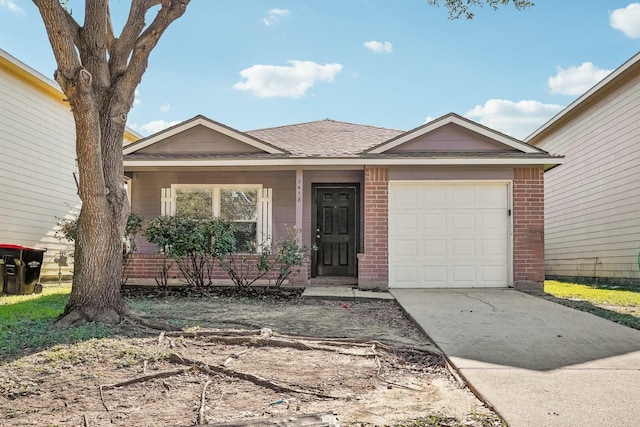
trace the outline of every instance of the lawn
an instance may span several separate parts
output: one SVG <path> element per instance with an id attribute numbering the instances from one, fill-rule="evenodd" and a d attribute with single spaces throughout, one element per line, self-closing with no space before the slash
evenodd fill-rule
<path id="1" fill-rule="evenodd" d="M 0 296 L 0 409 L 4 425 L 190 425 L 243 420 L 276 419 L 339 411 L 342 425 L 360 425 L 490 427 L 505 425 L 501 419 L 454 379 L 447 369 L 442 356 L 393 301 L 334 301 L 293 297 L 286 300 L 225 295 L 217 292 L 174 294 L 157 293 L 129 295 L 126 302 L 152 320 L 169 321 L 186 329 L 182 332 L 162 332 L 144 329 L 129 320 L 110 328 L 92 324 L 60 331 L 48 329 L 64 308 L 71 287 L 46 287 L 42 294 L 18 297 Z"/>
<path id="2" fill-rule="evenodd" d="M 59 286 L 46 286 L 41 294 L 23 295 L 0 295 L 0 363 L 4 360 L 9 360 L 20 354 L 28 353 L 59 344 L 72 344 L 92 338 L 101 338 L 111 335 L 111 330 L 103 325 L 89 324 L 67 330 L 52 330 L 48 329 L 62 312 L 66 303 L 71 289 L 71 284 Z"/>
<path id="3" fill-rule="evenodd" d="M 556 302 L 587 312 L 630 327 L 640 330 L 640 288 L 610 285 L 590 285 L 552 281 L 545 281 L 545 292 L 553 297 Z"/>

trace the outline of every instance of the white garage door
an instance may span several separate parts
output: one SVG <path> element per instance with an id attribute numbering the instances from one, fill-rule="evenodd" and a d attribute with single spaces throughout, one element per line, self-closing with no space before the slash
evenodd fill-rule
<path id="1" fill-rule="evenodd" d="M 389 286 L 396 288 L 433 288 L 508 287 L 508 251 L 509 200 L 507 183 L 491 183 L 469 182 L 459 183 L 391 181 L 389 189 Z"/>

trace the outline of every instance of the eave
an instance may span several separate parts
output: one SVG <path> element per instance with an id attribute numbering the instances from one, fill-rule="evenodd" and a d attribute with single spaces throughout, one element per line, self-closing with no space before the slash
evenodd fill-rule
<path id="1" fill-rule="evenodd" d="M 125 171 L 132 171 L 150 168 L 180 167 L 193 169 L 213 167 L 280 167 L 284 168 L 299 167 L 320 167 L 334 166 L 339 167 L 352 166 L 356 167 L 373 166 L 515 166 L 523 166 L 527 165 L 536 166 L 544 165 L 545 169 L 564 163 L 563 157 L 557 156 L 510 158 L 432 158 L 350 158 L 312 158 L 240 159 L 176 159 L 154 160 L 124 160 Z"/>

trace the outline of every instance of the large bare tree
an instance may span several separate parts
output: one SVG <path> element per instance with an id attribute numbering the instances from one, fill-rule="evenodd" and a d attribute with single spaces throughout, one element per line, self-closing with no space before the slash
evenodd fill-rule
<path id="1" fill-rule="evenodd" d="M 67 0 L 32 0 L 40 11 L 57 63 L 57 69 L 54 76 L 68 99 L 75 120 L 76 134 L 76 148 L 79 172 L 79 196 L 82 202 L 82 209 L 78 219 L 73 286 L 69 301 L 58 321 L 58 326 L 67 326 L 92 321 L 115 324 L 131 314 L 120 293 L 120 283 L 122 275 L 121 252 L 125 225 L 130 209 L 123 185 L 122 143 L 128 114 L 133 103 L 135 90 L 147 68 L 149 55 L 169 25 L 184 14 L 190 0 L 132 0 L 128 18 L 119 36 L 114 33 L 110 15 L 109 0 L 85 0 L 84 22 L 79 24 L 65 6 Z M 485 4 L 494 8 L 511 3 L 519 10 L 532 4 L 529 0 L 426 0 L 429 5 L 445 4 L 451 18 L 474 17 L 471 8 Z M 150 24 L 145 23 L 146 14 L 160 7 Z"/>
<path id="2" fill-rule="evenodd" d="M 76 151 L 79 173 L 78 193 L 83 205 L 78 220 L 75 256 L 74 277 L 71 296 L 58 324 L 64 326 L 90 321 L 117 323 L 130 314 L 120 292 L 122 245 L 126 220 L 130 210 L 123 183 L 122 143 L 128 115 L 134 100 L 134 92 L 147 68 L 149 55 L 169 25 L 185 13 L 189 0 L 132 0 L 128 18 L 119 36 L 115 35 L 111 22 L 109 0 L 85 0 L 84 23 L 79 24 L 59 0 L 33 0 L 41 15 L 58 65 L 54 77 L 65 94 L 74 117 L 76 133 Z M 145 22 L 146 14 L 159 5 L 159 10 L 148 26 Z"/>

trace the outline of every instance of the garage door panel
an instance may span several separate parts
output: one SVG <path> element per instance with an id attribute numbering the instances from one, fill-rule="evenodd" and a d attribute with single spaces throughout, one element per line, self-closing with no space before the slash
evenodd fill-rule
<path id="1" fill-rule="evenodd" d="M 393 228 L 399 233 L 405 233 L 414 234 L 415 230 L 419 228 L 419 213 L 415 212 L 404 212 L 396 215 L 392 218 L 393 224 Z"/>
<path id="2" fill-rule="evenodd" d="M 503 279 L 507 272 L 505 266 L 501 265 L 496 265 L 492 266 L 486 265 L 479 268 L 482 281 L 485 282 L 490 282 L 498 284 L 500 287 L 499 283 L 502 283 Z"/>
<path id="3" fill-rule="evenodd" d="M 433 284 L 433 287 L 445 287 L 448 280 L 448 269 L 447 265 L 430 265 L 428 266 L 422 266 L 421 271 L 422 274 L 421 279 Z M 423 282 L 416 282 L 415 287 L 424 287 L 420 284 Z"/>
<path id="4" fill-rule="evenodd" d="M 396 282 L 405 286 L 402 287 L 416 287 L 419 282 L 419 267 L 416 265 L 397 265 L 393 267 Z"/>
<path id="5" fill-rule="evenodd" d="M 468 257 L 475 257 L 477 252 L 476 247 L 476 241 L 473 239 L 455 239 L 450 241 L 450 247 L 449 256 L 456 257 L 465 259 Z"/>
<path id="6" fill-rule="evenodd" d="M 508 198 L 505 190 L 499 186 L 492 187 L 479 188 L 477 191 L 478 196 L 476 205 L 479 207 L 506 206 L 508 202 Z"/>
<path id="7" fill-rule="evenodd" d="M 433 213 L 421 213 L 421 219 L 422 229 L 415 228 L 415 232 L 422 233 L 446 233 L 447 229 L 447 216 L 445 212 L 437 212 Z"/>
<path id="8" fill-rule="evenodd" d="M 506 241 L 503 239 L 484 239 L 479 241 L 480 248 L 480 252 L 484 258 L 502 260 L 503 255 L 506 253 L 507 249 Z"/>
<path id="9" fill-rule="evenodd" d="M 476 281 L 476 269 L 475 265 L 451 265 L 452 283 L 459 285 L 465 285 L 472 286 Z"/>
<path id="10" fill-rule="evenodd" d="M 504 227 L 505 218 L 505 214 L 504 210 L 500 210 L 502 211 L 482 212 L 477 214 L 478 218 L 483 230 L 502 230 Z"/>
<path id="11" fill-rule="evenodd" d="M 415 186 L 420 188 L 420 206 L 445 206 L 447 203 L 447 190 L 443 188 L 433 187 L 426 187 L 419 185 L 421 184 L 416 183 Z"/>
<path id="12" fill-rule="evenodd" d="M 397 209 L 414 208 L 419 206 L 418 200 L 419 194 L 419 188 L 410 186 L 404 186 L 401 188 L 399 188 L 391 194 L 389 194 L 389 203 Z"/>
<path id="13" fill-rule="evenodd" d="M 453 233 L 465 233 L 474 232 L 477 227 L 476 214 L 472 212 L 466 213 L 462 213 L 454 212 L 449 215 L 450 221 L 450 227 L 449 231 Z"/>
<path id="14" fill-rule="evenodd" d="M 422 255 L 426 257 L 446 257 L 448 252 L 447 249 L 447 240 L 443 239 L 422 239 Z"/>
<path id="15" fill-rule="evenodd" d="M 393 253 L 400 257 L 413 257 L 418 258 L 420 253 L 419 252 L 419 244 L 420 244 L 418 239 L 397 239 L 394 246 Z"/>
<path id="16" fill-rule="evenodd" d="M 493 183 L 471 182 L 467 183 L 391 182 L 389 194 L 389 257 L 390 287 L 508 287 L 508 211 L 508 183 Z"/>
<path id="17" fill-rule="evenodd" d="M 466 207 L 475 204 L 476 196 L 476 189 L 472 186 L 461 185 L 454 187 L 450 187 L 448 190 L 448 202 L 447 207 L 457 207 L 461 206 Z"/>

